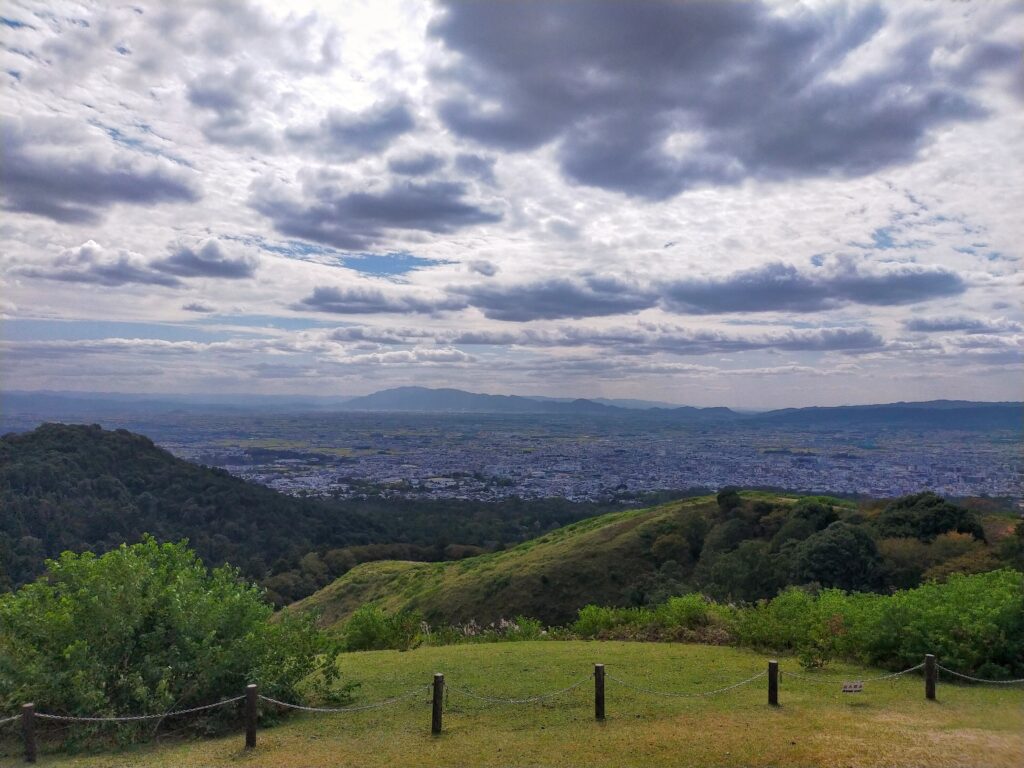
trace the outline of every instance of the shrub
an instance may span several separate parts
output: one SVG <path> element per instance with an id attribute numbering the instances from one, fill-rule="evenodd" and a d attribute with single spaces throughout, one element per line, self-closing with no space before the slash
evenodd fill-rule
<path id="1" fill-rule="evenodd" d="M 708 609 L 708 602 L 699 594 L 691 594 L 677 597 L 673 597 L 655 609 L 655 614 L 658 624 L 667 628 L 680 628 L 693 629 L 704 626 L 710 623 L 711 616 Z"/>
<path id="2" fill-rule="evenodd" d="M 342 631 L 346 651 L 395 649 L 407 650 L 418 645 L 421 640 L 422 617 L 417 613 L 405 611 L 389 616 L 378 605 L 368 604 L 359 608 L 347 621 Z"/>
<path id="3" fill-rule="evenodd" d="M 336 677 L 336 651 L 314 626 L 312 617 L 270 621 L 272 610 L 256 586 L 243 582 L 233 567 L 207 569 L 185 543 L 161 544 L 147 535 L 140 544 L 122 546 L 103 555 L 65 553 L 57 560 L 47 562 L 48 573 L 17 591 L 0 597 L 0 711 L 13 711 L 25 701 L 34 701 L 41 711 L 83 716 L 93 715 L 154 714 L 208 703 L 240 694 L 247 683 L 257 683 L 265 694 L 278 698 L 296 699 L 303 681 L 312 677 L 320 694 L 329 690 Z M 207 725 L 236 711 L 212 710 L 203 720 Z"/>
<path id="4" fill-rule="evenodd" d="M 952 574 L 945 583 L 932 583 L 883 598 L 870 631 L 862 639 L 869 662 L 899 666 L 910 666 L 920 661 L 925 653 L 935 653 L 941 664 L 956 670 L 984 677 L 1024 677 L 1024 573 L 1007 569 L 978 574 Z"/>

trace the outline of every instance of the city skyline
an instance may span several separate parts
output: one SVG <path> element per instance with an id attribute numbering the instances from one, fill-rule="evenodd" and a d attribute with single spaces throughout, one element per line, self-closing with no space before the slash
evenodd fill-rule
<path id="1" fill-rule="evenodd" d="M 358 395 L 409 384 L 506 394 L 650 399 L 690 405 L 765 408 L 942 399 L 1020 401 L 1024 335 L 1020 272 L 1024 163 L 1012 149 L 1022 137 L 1024 5 L 967 3 L 427 3 L 398 1 L 348 4 L 224 5 L 8 4 L 0 18 L 3 137 L 0 305 L 3 390 Z"/>

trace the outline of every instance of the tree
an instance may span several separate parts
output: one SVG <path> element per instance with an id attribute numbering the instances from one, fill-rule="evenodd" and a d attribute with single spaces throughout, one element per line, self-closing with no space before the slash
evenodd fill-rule
<path id="1" fill-rule="evenodd" d="M 719 509 L 723 515 L 727 516 L 734 510 L 742 505 L 742 500 L 736 487 L 728 486 L 721 489 L 718 493 L 716 498 Z"/>
<path id="2" fill-rule="evenodd" d="M 976 517 L 971 511 L 956 505 L 931 492 L 924 492 L 895 500 L 884 509 L 875 522 L 875 527 L 882 537 L 914 537 L 926 542 L 934 540 L 938 535 L 951 531 L 970 534 L 976 539 L 984 541 L 985 537 L 983 529 Z"/>
<path id="3" fill-rule="evenodd" d="M 831 524 L 826 529 L 811 536 L 798 546 L 794 570 L 794 578 L 797 583 L 818 583 L 826 587 L 833 587 L 849 591 L 870 590 L 878 585 L 879 580 L 881 559 L 875 542 L 867 531 L 860 527 L 840 521 Z"/>
<path id="4" fill-rule="evenodd" d="M 248 683 L 255 683 L 269 696 L 295 699 L 299 684 L 312 674 L 327 690 L 336 677 L 336 653 L 309 619 L 288 618 L 270 623 L 272 610 L 256 586 L 243 582 L 235 569 L 225 566 L 209 571 L 185 543 L 161 544 L 147 535 L 140 544 L 124 545 L 103 555 L 67 553 L 47 563 L 48 572 L 36 581 L 0 598 L 0 711 L 15 711 L 23 702 L 34 701 L 40 710 L 71 715 L 153 714 L 215 702 L 239 694 Z"/>

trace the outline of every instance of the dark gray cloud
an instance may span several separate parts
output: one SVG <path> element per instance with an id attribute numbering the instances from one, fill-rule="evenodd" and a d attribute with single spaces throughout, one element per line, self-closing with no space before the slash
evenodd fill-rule
<path id="1" fill-rule="evenodd" d="M 291 307 L 297 310 L 308 310 L 341 314 L 417 313 L 434 314 L 444 311 L 463 309 L 466 305 L 465 301 L 450 297 L 431 299 L 408 293 L 386 293 L 381 289 L 370 286 L 348 286 L 346 287 L 316 287 L 312 294 Z"/>
<path id="2" fill-rule="evenodd" d="M 887 12 L 878 4 L 778 12 L 765 3 L 712 1 L 623 3 L 618 0 L 562 1 L 526 4 L 449 2 L 430 31 L 460 56 L 457 62 L 435 74 L 447 93 L 440 105 L 441 120 L 455 133 L 504 150 L 523 150 L 558 141 L 557 156 L 564 173 L 574 181 L 651 199 L 663 199 L 693 185 L 734 183 L 749 177 L 772 179 L 825 175 L 860 175 L 912 160 L 934 127 L 983 115 L 968 93 L 983 72 L 1015 65 L 1000 47 L 982 40 L 954 41 L 928 29 L 909 34 L 894 54 L 852 76 L 834 77 L 854 52 L 886 26 Z M 933 55 L 946 47 L 961 48 L 959 57 Z"/>
<path id="3" fill-rule="evenodd" d="M 389 159 L 388 168 L 394 173 L 412 176 L 426 175 L 442 168 L 445 164 L 444 158 L 431 152 L 418 155 L 402 156 Z"/>
<path id="4" fill-rule="evenodd" d="M 912 318 L 904 322 L 904 326 L 908 331 L 929 333 L 934 332 L 965 332 L 971 334 L 980 334 L 1010 332 L 1018 332 L 1022 330 L 1021 324 L 1001 318 L 995 319 L 960 316 L 950 316 L 946 317 L 920 317 Z"/>
<path id="5" fill-rule="evenodd" d="M 460 289 L 471 305 L 479 309 L 489 318 L 508 321 L 524 321 L 544 319 L 578 318 L 613 315 L 634 312 L 653 306 L 657 299 L 650 291 L 616 278 L 593 276 L 587 276 L 580 279 L 556 278 L 524 284 L 499 286 L 488 283 Z"/>
<path id="6" fill-rule="evenodd" d="M 119 286 L 129 284 L 146 284 L 174 287 L 182 286 L 181 278 L 194 278 L 199 277 L 233 279 L 251 277 L 256 267 L 256 260 L 248 255 L 228 256 L 216 240 L 209 240 L 194 248 L 180 244 L 173 245 L 169 256 L 148 263 L 141 255 L 122 250 L 109 251 L 92 240 L 75 248 L 66 249 L 50 266 L 19 268 L 17 273 L 27 276 L 66 282 L 92 283 L 107 286 Z M 195 303 L 182 307 L 190 311 L 202 312 L 213 310 L 197 308 L 205 305 Z"/>
<path id="7" fill-rule="evenodd" d="M 286 130 L 285 136 L 293 146 L 321 155 L 325 155 L 338 159 L 350 159 L 366 154 L 376 153 L 385 149 L 397 138 L 415 128 L 415 118 L 405 102 L 382 102 L 361 113 L 330 112 L 318 125 L 305 127 L 293 127 Z"/>
<path id="8" fill-rule="evenodd" d="M 482 275 L 486 277 L 492 277 L 500 271 L 498 265 L 488 260 L 478 259 L 467 262 L 467 266 L 471 272 Z"/>
<path id="9" fill-rule="evenodd" d="M 137 255 L 125 251 L 109 252 L 91 240 L 78 247 L 67 249 L 50 266 L 18 268 L 17 273 L 26 276 L 66 282 L 93 284 L 111 287 L 129 284 L 145 284 L 176 288 L 182 284 L 177 278 L 154 269 L 148 265 Z"/>
<path id="10" fill-rule="evenodd" d="M 353 250 L 369 249 L 383 241 L 388 230 L 414 230 L 437 233 L 450 233 L 469 226 L 501 221 L 501 214 L 486 210 L 465 200 L 466 188 L 462 183 L 436 181 L 399 183 L 379 192 L 352 192 L 341 189 L 330 181 L 307 178 L 299 197 L 277 187 L 257 188 L 249 202 L 253 207 L 271 220 L 276 230 L 285 235 L 323 243 L 339 248 Z"/>
<path id="11" fill-rule="evenodd" d="M 460 153 L 455 160 L 455 166 L 458 171 L 468 176 L 476 178 L 485 183 L 493 185 L 497 183 L 494 171 L 496 163 L 496 158 L 466 153 Z"/>
<path id="12" fill-rule="evenodd" d="M 165 202 L 195 202 L 200 197 L 189 176 L 167 161 L 116 149 L 114 145 L 105 146 L 94 141 L 95 137 L 82 133 L 80 126 L 47 120 L 31 121 L 4 119 L 0 130 L 3 136 L 2 181 L 0 185 L 0 197 L 4 209 L 43 216 L 59 222 L 76 224 L 97 222 L 108 208 L 115 204 L 152 205 Z"/>
<path id="13" fill-rule="evenodd" d="M 216 308 L 202 302 L 190 302 L 182 305 L 182 310 L 190 312 L 206 314 L 215 312 Z"/>
<path id="14" fill-rule="evenodd" d="M 263 102 L 268 92 L 258 73 L 250 67 L 240 66 L 229 72 L 208 72 L 190 82 L 187 89 L 187 97 L 192 105 L 208 113 L 210 117 L 201 126 L 202 133 L 212 142 L 233 146 L 249 146 L 268 151 L 274 146 L 274 137 L 270 129 L 254 119 L 254 108 Z"/>
<path id="15" fill-rule="evenodd" d="M 179 244 L 173 249 L 171 254 L 165 258 L 152 262 L 151 267 L 162 272 L 183 277 L 204 277 L 234 279 L 252 277 L 256 268 L 256 259 L 246 255 L 232 257 L 225 253 L 220 244 L 214 240 L 208 240 L 198 248 L 194 248 Z"/>
<path id="16" fill-rule="evenodd" d="M 761 267 L 718 278 L 676 280 L 663 286 L 663 303 L 668 310 L 689 314 L 705 314 L 770 311 L 811 312 L 823 310 L 850 303 L 881 305 L 909 304 L 963 293 L 967 286 L 959 275 L 942 268 L 903 264 L 876 272 L 867 272 L 843 263 L 837 269 L 802 272 L 789 264 L 771 263 Z"/>
<path id="17" fill-rule="evenodd" d="M 869 328 L 839 328 L 801 329 L 749 334 L 640 324 L 635 326 L 604 329 L 574 326 L 504 330 L 427 331 L 423 329 L 403 328 L 380 329 L 356 326 L 337 329 L 328 336 L 333 341 L 367 341 L 380 344 L 397 345 L 418 344 L 428 337 L 439 346 L 508 346 L 550 348 L 568 348 L 591 347 L 613 350 L 616 355 L 647 356 L 662 353 L 684 356 L 730 353 L 774 349 L 790 352 L 846 352 L 876 350 L 885 346 L 885 340 Z"/>

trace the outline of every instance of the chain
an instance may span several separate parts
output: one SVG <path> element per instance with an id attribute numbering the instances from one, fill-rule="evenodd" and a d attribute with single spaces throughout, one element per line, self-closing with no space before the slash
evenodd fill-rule
<path id="1" fill-rule="evenodd" d="M 636 685 L 620 679 L 606 672 L 605 677 L 619 684 L 637 691 L 660 696 L 685 698 L 696 697 L 704 697 L 726 692 L 748 684 L 761 677 L 767 675 L 766 669 L 749 678 L 728 686 L 710 691 L 693 693 L 660 691 Z"/>
<path id="2" fill-rule="evenodd" d="M 457 694 L 464 695 L 478 700 L 495 703 L 512 704 L 519 704 L 532 703 L 543 700 L 553 698 L 573 690 L 589 682 L 592 678 L 591 675 L 576 682 L 565 688 L 555 691 L 530 697 L 522 698 L 501 698 L 482 695 L 470 691 L 447 685 L 445 686 L 446 690 L 450 690 Z"/>
<path id="3" fill-rule="evenodd" d="M 259 698 L 270 703 L 283 707 L 296 710 L 321 713 L 336 713 L 355 712 L 380 708 L 420 694 L 432 686 L 420 686 L 394 697 L 370 704 L 364 705 L 344 707 L 315 707 L 290 703 L 262 695 Z"/>
<path id="4" fill-rule="evenodd" d="M 15 715 L 4 718 L 0 718 L 0 725 L 20 719 L 22 715 Z"/>
<path id="5" fill-rule="evenodd" d="M 780 671 L 780 676 L 790 677 L 796 679 L 818 684 L 827 685 L 831 685 L 843 682 L 848 682 L 850 678 L 840 678 L 836 677 L 820 678 L 803 675 L 787 671 Z M 895 678 L 904 675 L 922 668 L 924 664 L 923 662 L 910 668 L 897 672 L 870 678 L 859 678 L 859 682 L 875 682 Z"/>
<path id="6" fill-rule="evenodd" d="M 1008 685 L 1024 683 L 1024 678 L 1011 680 L 997 680 L 977 678 L 963 674 L 947 668 L 939 664 L 936 664 L 937 668 L 952 675 L 974 682 L 990 684 L 999 684 Z"/>
<path id="7" fill-rule="evenodd" d="M 120 716 L 111 716 L 93 717 L 57 715 L 39 712 L 34 713 L 36 717 L 49 720 L 71 722 L 126 722 L 159 719 L 183 715 L 216 708 L 242 700 L 245 696 L 239 696 L 214 703 L 186 709 L 167 712 L 159 714 Z"/>

